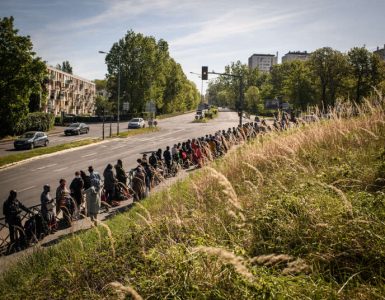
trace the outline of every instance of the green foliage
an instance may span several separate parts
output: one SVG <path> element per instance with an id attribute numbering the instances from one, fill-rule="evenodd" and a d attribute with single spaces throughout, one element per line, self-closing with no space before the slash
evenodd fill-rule
<path id="1" fill-rule="evenodd" d="M 93 82 L 95 83 L 96 91 L 100 91 L 108 89 L 107 88 L 107 80 L 103 79 L 95 79 Z"/>
<path id="2" fill-rule="evenodd" d="M 112 110 L 112 103 L 105 98 L 105 97 L 98 95 L 95 100 L 95 115 L 99 116 L 108 115 Z"/>
<path id="3" fill-rule="evenodd" d="M 370 52 L 364 47 L 359 48 L 354 46 L 348 53 L 348 58 L 351 70 L 352 78 L 354 81 L 353 89 L 355 96 L 355 101 L 359 103 L 362 99 L 362 97 L 366 97 L 371 91 L 373 86 L 377 86 L 385 77 L 385 65 L 383 61 L 376 55 Z"/>
<path id="4" fill-rule="evenodd" d="M 344 79 L 348 76 L 349 68 L 346 56 L 340 52 L 329 47 L 323 47 L 325 48 L 318 49 L 311 54 L 309 61 L 310 66 L 315 79 L 315 83 L 317 86 L 320 94 L 319 97 L 320 101 L 326 106 L 330 105 L 333 106 L 337 97 L 340 95 L 344 84 Z"/>
<path id="5" fill-rule="evenodd" d="M 59 64 L 56 65 L 56 69 L 60 70 L 67 73 L 72 74 L 73 72 L 72 66 L 70 65 L 69 61 L 63 61 L 63 63 L 61 65 Z"/>
<path id="6" fill-rule="evenodd" d="M 180 65 L 171 58 L 169 54 L 167 41 L 162 40 L 156 41 L 154 37 L 128 31 L 124 38 L 115 43 L 106 57 L 106 61 L 108 69 L 107 88 L 111 94 L 111 97 L 116 103 L 119 72 L 120 67 L 120 85 L 121 95 L 120 104 L 127 101 L 130 105 L 130 112 L 137 113 L 143 112 L 145 108 L 145 104 L 150 101 L 154 101 L 156 105 L 158 113 L 169 113 L 190 110 L 196 107 L 199 102 L 199 94 L 194 84 L 187 79 Z"/>
<path id="7" fill-rule="evenodd" d="M 51 129 L 54 125 L 55 120 L 54 115 L 40 112 L 36 112 L 34 113 L 30 113 L 22 120 L 24 121 L 19 122 L 16 128 L 15 129 L 15 133 L 20 134 L 26 131 L 47 131 Z"/>
<path id="8" fill-rule="evenodd" d="M 46 74 L 46 66 L 35 54 L 32 50 L 33 46 L 29 36 L 18 36 L 18 30 L 14 29 L 13 23 L 14 18 L 0 18 L 0 136 L 10 135 L 14 134 L 16 129 L 21 126 L 19 123 L 23 121 L 28 112 L 29 101 L 31 94 L 39 94 L 42 90 L 42 83 Z"/>
<path id="9" fill-rule="evenodd" d="M 256 70 L 250 70 L 239 62 L 233 63 L 225 67 L 225 73 L 242 74 L 245 79 L 244 92 L 245 99 L 244 110 L 251 113 L 265 113 L 264 106 L 264 100 L 278 99 L 283 102 L 288 102 L 293 109 L 305 110 L 307 107 L 315 105 L 321 108 L 334 105 L 339 97 L 346 98 L 352 98 L 359 103 L 363 98 L 371 95 L 376 87 L 380 92 L 385 92 L 385 62 L 365 48 L 352 48 L 346 55 L 329 47 L 324 47 L 313 52 L 308 61 L 297 61 L 287 62 L 273 66 L 270 73 L 260 73 Z M 208 87 L 209 103 L 221 106 L 227 106 L 234 109 L 238 108 L 239 90 L 239 81 L 233 77 L 222 76 L 210 82 Z"/>

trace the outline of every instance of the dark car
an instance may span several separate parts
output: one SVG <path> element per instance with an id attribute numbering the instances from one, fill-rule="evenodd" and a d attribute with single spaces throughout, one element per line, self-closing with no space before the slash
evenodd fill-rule
<path id="1" fill-rule="evenodd" d="M 48 146 L 49 140 L 48 141 L 48 136 L 43 132 L 35 131 L 31 131 L 25 133 L 16 140 L 14 142 L 14 148 L 18 150 L 19 149 L 32 149 L 38 146 Z"/>
<path id="2" fill-rule="evenodd" d="M 86 133 L 86 135 L 89 131 L 89 126 L 84 123 L 71 123 L 64 131 L 65 135 L 72 135 L 76 134 L 78 135 L 82 133 Z"/>

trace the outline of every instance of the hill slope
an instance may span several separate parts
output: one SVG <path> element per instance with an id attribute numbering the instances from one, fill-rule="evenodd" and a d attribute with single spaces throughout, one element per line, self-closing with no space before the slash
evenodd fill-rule
<path id="1" fill-rule="evenodd" d="M 129 211 L 90 231 L 80 234 L 44 251 L 39 251 L 4 274 L 0 280 L 1 298 L 97 299 L 130 295 L 134 298 L 224 299 L 277 298 L 314 298 L 368 299 L 384 297 L 385 247 L 385 130 L 384 113 L 381 107 L 373 108 L 369 103 L 362 108 L 360 118 L 337 119 L 283 132 L 262 136 L 230 153 L 225 158 L 194 174 L 188 179 L 173 186 L 168 190 L 150 197 Z"/>

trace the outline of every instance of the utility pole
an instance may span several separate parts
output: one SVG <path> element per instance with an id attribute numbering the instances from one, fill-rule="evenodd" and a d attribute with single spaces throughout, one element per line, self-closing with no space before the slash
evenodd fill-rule
<path id="1" fill-rule="evenodd" d="M 119 135 L 120 114 L 120 86 L 121 68 L 121 55 L 119 52 L 118 59 L 118 82 L 117 101 L 117 134 Z M 101 54 L 108 54 L 107 52 L 103 51 L 97 51 Z M 110 125 L 110 138 L 112 135 L 111 122 Z"/>
<path id="2" fill-rule="evenodd" d="M 119 53 L 118 60 L 118 65 L 119 69 L 118 72 L 118 97 L 117 106 L 118 104 L 117 111 L 117 135 L 119 135 L 119 131 L 120 115 L 120 86 L 121 68 L 121 57 Z"/>
<path id="3" fill-rule="evenodd" d="M 239 77 L 240 81 L 240 87 L 239 104 L 239 125 L 242 126 L 243 112 L 243 96 L 244 98 L 243 91 L 243 76 L 241 76 Z"/>

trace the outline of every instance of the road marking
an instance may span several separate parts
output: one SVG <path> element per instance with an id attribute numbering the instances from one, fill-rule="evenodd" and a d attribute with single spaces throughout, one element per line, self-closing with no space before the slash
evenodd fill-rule
<path id="1" fill-rule="evenodd" d="M 21 192 L 29 190 L 36 187 L 37 186 L 30 186 L 32 187 L 25 188 L 21 190 L 18 190 L 18 192 Z"/>
<path id="2" fill-rule="evenodd" d="M 40 170 L 51 167 L 57 165 L 56 163 L 54 164 L 52 164 L 40 167 L 35 169 L 36 170 Z"/>
<path id="3" fill-rule="evenodd" d="M 126 145 L 122 145 L 118 146 L 111 148 L 109 149 L 113 150 L 121 148 L 126 147 Z"/>
<path id="4" fill-rule="evenodd" d="M 64 168 L 56 169 L 55 172 L 59 172 L 68 168 L 69 167 L 62 167 Z"/>
<path id="5" fill-rule="evenodd" d="M 98 154 L 96 153 L 91 153 L 83 156 L 81 156 L 82 158 L 92 156 Z"/>

